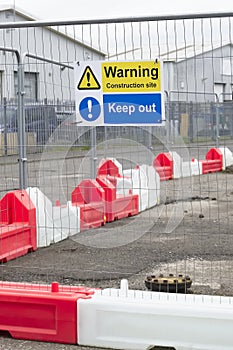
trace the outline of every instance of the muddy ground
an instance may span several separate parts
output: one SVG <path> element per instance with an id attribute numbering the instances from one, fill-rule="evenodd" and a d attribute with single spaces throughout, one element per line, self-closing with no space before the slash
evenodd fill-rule
<path id="1" fill-rule="evenodd" d="M 146 289 L 144 281 L 147 275 L 153 274 L 168 273 L 189 275 L 193 282 L 189 293 L 224 295 L 233 296 L 233 185 L 233 177 L 232 168 L 227 171 L 166 182 L 161 184 L 161 204 L 137 217 L 108 224 L 102 228 L 89 231 L 69 238 L 63 241 L 1 265 L 1 280 L 20 281 L 40 283 L 50 283 L 55 280 L 61 283 L 74 285 L 81 284 L 93 287 L 119 287 L 120 279 L 128 278 L 130 288 L 139 289 Z M 49 349 L 49 343 L 21 342 L 6 338 L 0 338 L 0 349 L 9 350 L 14 348 L 17 341 L 17 349 Z M 56 344 L 52 344 L 52 350 L 73 350 L 81 347 Z"/>

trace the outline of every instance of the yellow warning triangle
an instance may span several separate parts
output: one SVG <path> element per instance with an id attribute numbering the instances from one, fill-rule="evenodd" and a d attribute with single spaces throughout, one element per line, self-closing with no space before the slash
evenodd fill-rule
<path id="1" fill-rule="evenodd" d="M 100 89 L 100 85 L 92 70 L 89 66 L 87 66 L 81 78 L 77 87 L 80 90 L 87 90 L 96 89 Z"/>

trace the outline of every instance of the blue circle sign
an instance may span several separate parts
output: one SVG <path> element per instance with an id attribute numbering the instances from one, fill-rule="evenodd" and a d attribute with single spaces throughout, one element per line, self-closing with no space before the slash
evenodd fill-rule
<path id="1" fill-rule="evenodd" d="M 99 101 L 96 99 L 92 97 L 86 97 L 80 102 L 79 107 L 79 111 L 82 118 L 87 121 L 92 122 L 96 120 L 100 115 L 101 110 Z"/>

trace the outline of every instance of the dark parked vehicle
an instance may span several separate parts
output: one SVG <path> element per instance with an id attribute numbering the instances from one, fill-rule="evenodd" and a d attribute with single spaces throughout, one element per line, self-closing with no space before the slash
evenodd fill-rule
<path id="1" fill-rule="evenodd" d="M 58 124 L 60 124 L 70 118 L 75 114 L 75 111 L 58 111 L 56 112 Z"/>
<path id="2" fill-rule="evenodd" d="M 26 105 L 24 111 L 25 109 L 25 132 L 33 132 L 36 134 L 36 138 L 37 144 L 45 144 L 49 138 L 52 132 L 56 129 L 57 125 L 57 118 L 54 106 L 42 105 Z M 10 106 L 0 106 L 0 132 L 6 131 L 7 133 L 16 132 L 18 131 L 18 119 L 17 108 Z"/>

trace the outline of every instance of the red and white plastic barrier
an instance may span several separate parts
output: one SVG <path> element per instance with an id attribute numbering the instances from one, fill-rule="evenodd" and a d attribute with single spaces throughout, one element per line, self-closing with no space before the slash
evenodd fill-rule
<path id="1" fill-rule="evenodd" d="M 233 297 L 153 292 L 138 290 L 129 290 L 127 280 L 121 280 L 121 289 L 95 289 L 79 286 L 64 286 L 54 282 L 50 285 L 43 285 L 22 283 L 0 282 L 0 329 L 9 332 L 13 338 L 72 344 L 84 346 L 125 349 L 145 350 L 154 347 L 173 347 L 177 350 L 232 350 L 233 302 Z"/>

